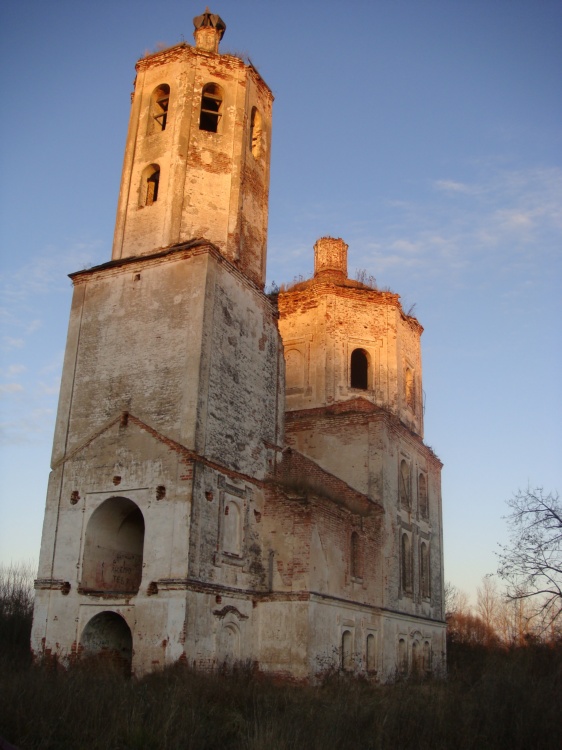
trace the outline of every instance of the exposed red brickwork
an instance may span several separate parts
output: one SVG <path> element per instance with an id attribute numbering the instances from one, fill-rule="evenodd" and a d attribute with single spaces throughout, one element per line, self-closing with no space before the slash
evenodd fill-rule
<path id="1" fill-rule="evenodd" d="M 312 492 L 321 496 L 325 495 L 336 502 L 353 507 L 355 511 L 364 514 L 369 514 L 373 512 L 382 512 L 382 508 L 372 501 L 365 495 L 354 490 L 342 480 L 324 470 L 313 461 L 293 449 L 289 448 L 283 452 L 282 459 L 277 465 L 275 473 L 276 478 L 288 492 L 305 493 Z"/>

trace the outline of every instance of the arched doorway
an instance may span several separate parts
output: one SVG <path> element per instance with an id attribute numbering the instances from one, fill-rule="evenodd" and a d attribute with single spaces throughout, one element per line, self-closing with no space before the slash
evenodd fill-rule
<path id="1" fill-rule="evenodd" d="M 130 673 L 132 658 L 132 635 L 129 627 L 124 618 L 115 612 L 105 611 L 96 615 L 89 621 L 84 629 L 80 640 L 81 656 L 100 659 L 124 669 L 125 673 Z"/>
<path id="2" fill-rule="evenodd" d="M 142 576 L 143 553 L 145 525 L 143 516 L 137 505 L 126 497 L 115 497 L 107 500 L 96 509 L 89 520 L 86 530 L 83 561 L 81 588 L 84 593 L 99 592 L 122 594 L 133 594 L 138 592 Z"/>

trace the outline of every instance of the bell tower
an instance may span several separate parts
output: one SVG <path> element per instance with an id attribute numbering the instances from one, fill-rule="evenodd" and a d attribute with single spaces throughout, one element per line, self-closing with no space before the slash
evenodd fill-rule
<path id="1" fill-rule="evenodd" d="M 271 127 L 272 93 L 252 65 L 231 54 L 220 54 L 219 45 L 227 27 L 221 17 L 207 11 L 193 20 L 195 47 L 183 43 L 147 56 L 138 61 L 121 181 L 112 256 L 113 260 L 150 253 L 198 238 L 208 240 L 248 278 L 261 289 L 265 281 Z"/>
<path id="2" fill-rule="evenodd" d="M 240 627 L 253 616 L 252 592 L 266 589 L 266 573 L 257 528 L 264 506 L 264 484 L 283 436 L 283 362 L 276 310 L 264 293 L 272 94 L 255 69 L 237 57 L 218 53 L 225 26 L 219 16 L 206 12 L 195 18 L 195 47 L 183 43 L 148 56 L 138 62 L 120 190 L 112 258 L 107 263 L 71 274 L 74 289 L 55 431 L 36 593 L 32 645 L 36 654 L 54 654 L 66 664 L 84 655 L 109 653 L 138 673 L 181 659 L 205 660 L 252 657 L 252 639 L 240 637 Z"/>

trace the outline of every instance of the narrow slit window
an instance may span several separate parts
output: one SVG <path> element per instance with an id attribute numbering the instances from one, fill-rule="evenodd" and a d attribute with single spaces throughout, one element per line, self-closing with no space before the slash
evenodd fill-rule
<path id="1" fill-rule="evenodd" d="M 401 540 L 401 577 L 402 589 L 404 593 L 412 593 L 412 567 L 411 544 L 408 535 L 404 533 Z"/>
<path id="2" fill-rule="evenodd" d="M 356 349 L 352 352 L 351 359 L 351 373 L 350 384 L 352 388 L 367 390 L 368 386 L 368 360 L 367 353 L 362 349 Z"/>
<path id="3" fill-rule="evenodd" d="M 261 155 L 262 137 L 262 119 L 258 110 L 254 106 L 251 113 L 250 144 L 250 148 L 253 156 L 257 159 Z"/>
<path id="4" fill-rule="evenodd" d="M 223 99 L 221 87 L 213 83 L 208 83 L 203 89 L 202 95 L 199 128 L 208 132 L 217 133 L 218 131 L 220 119 L 222 115 L 221 109 Z"/>
<path id="5" fill-rule="evenodd" d="M 350 551 L 351 555 L 351 576 L 354 578 L 362 578 L 362 565 L 361 544 L 359 535 L 355 530 L 351 535 Z"/>
<path id="6" fill-rule="evenodd" d="M 400 464 L 399 479 L 399 498 L 401 507 L 407 510 L 411 510 L 411 489 L 410 468 L 406 460 L 402 459 Z"/>
<path id="7" fill-rule="evenodd" d="M 429 550 L 428 546 L 425 542 L 421 544 L 420 555 L 420 586 L 422 597 L 427 599 L 430 598 L 430 577 L 429 554 Z"/>
<path id="8" fill-rule="evenodd" d="M 429 514 L 429 506 L 428 499 L 427 480 L 426 475 L 420 472 L 418 479 L 419 508 L 421 517 L 428 520 Z"/>
<path id="9" fill-rule="evenodd" d="M 415 401 L 415 380 L 414 373 L 412 369 L 408 367 L 405 371 L 405 396 L 406 404 L 414 411 L 416 406 Z"/>

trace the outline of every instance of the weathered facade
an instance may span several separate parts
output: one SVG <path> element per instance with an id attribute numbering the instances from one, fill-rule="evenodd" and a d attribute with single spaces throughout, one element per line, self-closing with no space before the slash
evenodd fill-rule
<path id="1" fill-rule="evenodd" d="M 138 64 L 117 214 L 112 261 L 71 275 L 74 291 L 56 427 L 38 576 L 32 642 L 35 653 L 57 655 L 64 663 L 88 655 L 111 654 L 140 673 L 181 660 L 205 669 L 228 661 L 251 661 L 264 670 L 304 678 L 334 666 L 384 679 L 409 670 L 442 671 L 445 657 L 440 477 L 441 462 L 424 443 L 419 322 L 402 311 L 398 296 L 347 278 L 347 247 L 341 239 L 323 238 L 315 246 L 315 277 L 276 295 L 264 295 L 272 94 L 255 69 L 236 57 L 218 53 L 225 23 L 208 12 L 195 19 L 195 47 L 184 43 L 141 59 Z"/>

